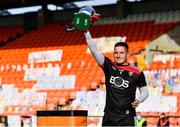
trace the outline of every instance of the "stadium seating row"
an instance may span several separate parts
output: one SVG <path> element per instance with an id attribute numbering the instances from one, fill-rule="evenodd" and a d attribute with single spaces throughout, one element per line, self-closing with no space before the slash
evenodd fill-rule
<path id="1" fill-rule="evenodd" d="M 119 19 L 115 17 L 102 18 L 99 22 L 96 23 L 98 24 L 113 24 L 120 23 L 137 22 L 148 21 L 155 20 L 156 23 L 166 23 L 179 22 L 180 20 L 180 11 L 178 10 L 174 10 L 176 11 L 169 11 L 155 12 L 147 13 L 133 14 L 129 15 L 125 18 L 123 19 Z"/>
<path id="2" fill-rule="evenodd" d="M 8 26 L 2 27 L 1 25 L 0 30 L 0 44 L 7 43 L 9 41 L 11 41 L 16 38 L 20 36 L 24 33 L 24 28 L 21 26 Z"/>
<path id="3" fill-rule="evenodd" d="M 86 53 L 87 48 L 83 34 L 81 31 L 76 31 L 72 33 L 68 33 L 64 31 L 64 26 L 56 22 L 52 22 L 47 25 L 42 27 L 15 40 L 2 47 L 0 52 L 1 60 L 0 59 L 1 69 L 0 74 L 1 80 L 1 84 L 5 85 L 14 84 L 16 88 L 18 88 L 20 93 L 25 89 L 34 89 L 38 92 L 43 92 L 47 93 L 46 103 L 48 108 L 55 108 L 57 104 L 64 105 L 71 100 L 75 99 L 74 92 L 81 90 L 87 90 L 99 88 L 99 84 L 104 76 L 101 69 L 100 69 L 91 55 Z M 112 36 L 127 36 L 127 42 L 129 43 L 131 54 L 139 54 L 140 52 L 145 50 L 146 45 L 148 45 L 149 41 L 175 27 L 179 25 L 178 22 L 158 24 L 155 23 L 155 21 L 143 21 L 139 22 L 123 23 L 109 25 L 109 24 L 94 26 L 90 29 L 93 37 Z M 32 68 L 44 68 L 48 67 L 49 62 L 54 67 L 56 64 L 60 69 L 59 75 L 68 75 L 73 74 L 76 76 L 75 87 L 74 89 L 69 91 L 65 89 L 56 91 L 52 90 L 36 90 L 35 87 L 37 82 L 32 80 L 33 81 L 25 81 L 24 76 L 27 69 Z M 47 51 L 52 50 L 56 50 L 60 48 L 63 52 L 61 61 L 57 61 L 37 63 L 30 64 L 28 61 L 28 57 L 30 53 L 35 52 Z M 159 62 L 157 63 L 152 63 L 149 68 L 156 69 L 164 68 Z M 174 63 L 174 68 L 179 68 L 180 63 L 175 60 Z M 112 55 L 109 53 L 104 54 L 112 58 Z M 168 67 L 168 61 L 166 66 L 164 67 Z"/>

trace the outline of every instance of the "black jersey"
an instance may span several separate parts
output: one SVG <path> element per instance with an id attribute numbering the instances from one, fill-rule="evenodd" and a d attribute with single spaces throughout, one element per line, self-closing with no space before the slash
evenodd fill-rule
<path id="1" fill-rule="evenodd" d="M 106 92 L 106 102 L 105 111 L 111 111 L 117 113 L 121 112 L 123 110 L 134 110 L 132 106 L 131 107 L 131 103 L 135 100 L 136 90 L 137 87 L 142 87 L 147 85 L 145 79 L 145 77 L 142 71 L 141 71 L 135 67 L 129 64 L 130 65 L 118 65 L 116 64 L 106 57 L 105 56 L 105 60 L 104 65 L 101 66 L 105 74 Z"/>

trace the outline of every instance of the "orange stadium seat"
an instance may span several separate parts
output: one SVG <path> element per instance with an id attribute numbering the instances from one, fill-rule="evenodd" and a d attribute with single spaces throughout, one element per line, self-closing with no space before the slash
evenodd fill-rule
<path id="1" fill-rule="evenodd" d="M 171 117 L 169 118 L 170 126 L 177 126 L 178 120 L 179 119 L 175 117 Z"/>
<path id="2" fill-rule="evenodd" d="M 145 118 L 147 121 L 147 125 L 150 126 L 156 126 L 158 122 L 158 117 L 147 117 Z"/>

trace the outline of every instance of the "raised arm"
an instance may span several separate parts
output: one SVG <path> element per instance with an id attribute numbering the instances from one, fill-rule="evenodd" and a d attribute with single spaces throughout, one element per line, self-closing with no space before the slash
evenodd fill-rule
<path id="1" fill-rule="evenodd" d="M 91 36 L 90 32 L 89 31 L 85 31 L 87 32 L 84 32 L 85 38 L 88 46 L 92 54 L 96 60 L 99 65 L 103 65 L 105 60 L 105 58 L 103 54 L 98 50 L 96 45 Z"/>

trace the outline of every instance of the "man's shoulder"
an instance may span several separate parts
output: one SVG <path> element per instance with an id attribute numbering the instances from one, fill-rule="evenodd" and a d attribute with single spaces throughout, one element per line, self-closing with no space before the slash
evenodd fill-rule
<path id="1" fill-rule="evenodd" d="M 113 64 L 113 61 L 109 58 L 105 56 L 105 61 L 110 63 Z"/>
<path id="2" fill-rule="evenodd" d="M 106 66 L 107 67 L 112 65 L 113 64 L 112 60 L 105 56 L 105 59 L 103 65 L 99 65 L 103 68 Z"/>
<path id="3" fill-rule="evenodd" d="M 141 70 L 137 67 L 131 64 L 129 66 L 130 70 L 131 70 L 137 74 L 140 75 L 142 71 L 143 70 Z"/>

